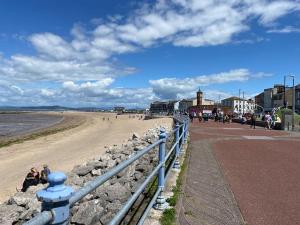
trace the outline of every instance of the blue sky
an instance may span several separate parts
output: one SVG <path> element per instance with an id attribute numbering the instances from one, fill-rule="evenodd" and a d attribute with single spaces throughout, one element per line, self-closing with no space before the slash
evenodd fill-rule
<path id="1" fill-rule="evenodd" d="M 238 89 L 245 91 L 245 96 L 250 97 L 277 83 L 282 83 L 284 75 L 293 74 L 299 84 L 300 60 L 300 0 L 229 0 L 225 1 L 213 0 L 161 0 L 155 1 L 77 0 L 7 1 L 1 1 L 0 10 L 0 105 L 30 106 L 49 105 L 107 107 L 118 105 L 125 105 L 129 107 L 147 107 L 151 101 L 162 99 L 181 99 L 195 96 L 195 91 L 201 86 L 206 98 L 215 99 L 238 95 Z"/>

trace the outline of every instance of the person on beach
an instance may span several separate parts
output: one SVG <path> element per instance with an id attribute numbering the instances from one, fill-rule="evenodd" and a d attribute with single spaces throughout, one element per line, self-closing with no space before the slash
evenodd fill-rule
<path id="1" fill-rule="evenodd" d="M 40 174 L 40 183 L 45 184 L 48 182 L 48 176 L 51 172 L 50 169 L 49 169 L 47 164 L 44 164 L 43 167 L 43 169 Z"/>
<path id="2" fill-rule="evenodd" d="M 30 171 L 26 176 L 24 182 L 23 182 L 21 191 L 24 192 L 26 192 L 29 187 L 32 186 L 36 186 L 39 182 L 40 176 L 39 178 L 39 173 L 35 167 L 33 167 L 33 169 L 32 167 Z"/>

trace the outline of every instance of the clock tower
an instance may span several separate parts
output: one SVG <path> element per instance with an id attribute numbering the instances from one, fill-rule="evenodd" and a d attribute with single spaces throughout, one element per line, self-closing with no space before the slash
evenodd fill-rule
<path id="1" fill-rule="evenodd" d="M 202 105 L 203 99 L 203 93 L 200 89 L 199 87 L 199 90 L 197 92 L 197 106 L 198 106 Z"/>

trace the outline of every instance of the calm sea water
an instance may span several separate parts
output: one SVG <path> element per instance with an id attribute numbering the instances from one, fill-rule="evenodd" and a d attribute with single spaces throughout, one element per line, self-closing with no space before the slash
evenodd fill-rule
<path id="1" fill-rule="evenodd" d="M 11 137 L 13 136 L 25 134 L 43 128 L 48 127 L 57 123 L 61 121 L 63 117 L 62 115 L 51 115 L 35 113 L 10 113 L 6 114 L 0 114 L 0 137 Z"/>

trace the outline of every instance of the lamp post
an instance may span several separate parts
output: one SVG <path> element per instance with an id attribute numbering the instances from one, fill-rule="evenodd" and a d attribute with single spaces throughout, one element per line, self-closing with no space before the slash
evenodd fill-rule
<path id="1" fill-rule="evenodd" d="M 286 78 L 291 78 L 293 79 L 293 83 L 292 98 L 292 129 L 294 132 L 295 122 L 294 116 L 295 112 L 295 84 L 294 79 L 295 81 L 295 76 L 293 75 L 285 75 L 284 78 L 284 99 L 285 109 L 286 107 L 286 102 L 285 104 L 286 97 L 285 99 L 286 82 Z"/>

